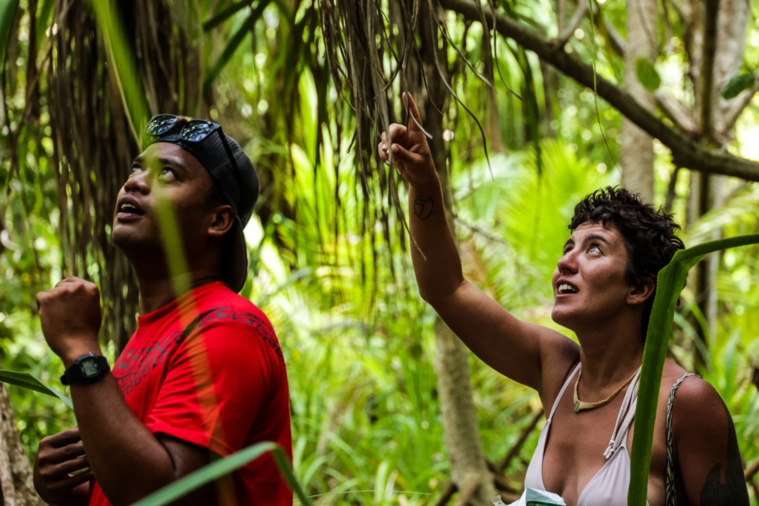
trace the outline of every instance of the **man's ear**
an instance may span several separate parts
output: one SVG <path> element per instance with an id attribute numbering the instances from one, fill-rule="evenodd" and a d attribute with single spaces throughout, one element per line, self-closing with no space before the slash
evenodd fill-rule
<path id="1" fill-rule="evenodd" d="M 628 304 L 635 305 L 644 303 L 649 297 L 653 296 L 656 287 L 655 280 L 651 278 L 647 278 L 640 281 L 635 285 L 633 285 L 628 293 L 627 300 Z"/>
<path id="2" fill-rule="evenodd" d="M 213 237 L 220 237 L 230 230 L 234 223 L 235 217 L 234 212 L 231 206 L 227 204 L 219 205 L 214 208 L 208 230 L 208 234 Z"/>

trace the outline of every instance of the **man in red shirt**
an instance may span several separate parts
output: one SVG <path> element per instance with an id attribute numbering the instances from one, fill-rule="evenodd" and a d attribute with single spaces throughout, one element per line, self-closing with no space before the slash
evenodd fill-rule
<path id="1" fill-rule="evenodd" d="M 250 161 L 238 144 L 215 123 L 170 115 L 154 116 L 146 129 L 152 143 L 133 163 L 131 174 L 118 195 L 111 239 L 127 256 L 137 276 L 140 294 L 138 328 L 111 370 L 97 342 L 101 316 L 98 286 L 77 278 L 65 278 L 55 288 L 37 295 L 43 332 L 51 349 L 61 357 L 67 369 L 62 381 L 70 386 L 78 427 L 41 440 L 36 459 L 34 481 L 39 495 L 50 504 L 130 504 L 212 461 L 262 441 L 276 441 L 291 457 L 291 437 L 287 378 L 283 356 L 271 323 L 257 307 L 237 294 L 246 281 L 247 255 L 243 233 L 259 193 L 258 179 Z M 292 505 L 292 493 L 281 477 L 271 456 L 264 456 L 231 475 L 190 494 L 183 501 L 188 504 L 221 504 Z"/>

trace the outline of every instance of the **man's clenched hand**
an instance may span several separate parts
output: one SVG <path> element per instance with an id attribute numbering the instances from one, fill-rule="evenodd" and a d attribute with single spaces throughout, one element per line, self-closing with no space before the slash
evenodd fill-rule
<path id="1" fill-rule="evenodd" d="M 67 368 L 77 358 L 85 353 L 99 351 L 98 334 L 101 323 L 101 307 L 98 287 L 93 283 L 74 277 L 70 277 L 61 281 L 51 290 L 37 293 L 37 300 L 43 333 L 48 344 L 53 351 L 62 358 Z"/>

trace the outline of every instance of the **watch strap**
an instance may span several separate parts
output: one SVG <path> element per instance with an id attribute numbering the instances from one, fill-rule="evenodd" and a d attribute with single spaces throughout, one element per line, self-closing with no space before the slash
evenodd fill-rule
<path id="1" fill-rule="evenodd" d="M 101 379 L 111 370 L 107 360 L 104 356 L 93 353 L 87 353 L 77 358 L 75 362 L 65 371 L 64 375 L 60 378 L 63 385 L 80 384 L 88 385 L 97 382 Z M 89 375 L 85 371 L 89 369 L 93 370 Z"/>

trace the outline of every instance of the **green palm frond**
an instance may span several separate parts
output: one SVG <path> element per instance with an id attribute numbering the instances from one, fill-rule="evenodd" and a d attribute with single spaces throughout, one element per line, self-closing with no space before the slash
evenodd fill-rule
<path id="1" fill-rule="evenodd" d="M 657 289 L 646 338 L 638 399 L 636 410 L 636 428 L 632 446 L 631 465 L 631 479 L 628 496 L 628 504 L 632 506 L 644 506 L 646 502 L 653 432 L 662 374 L 677 299 L 685 283 L 688 271 L 708 253 L 725 249 L 759 243 L 759 234 L 724 239 L 705 243 L 686 249 L 677 251 L 670 263 L 660 271 L 657 280 Z"/>

